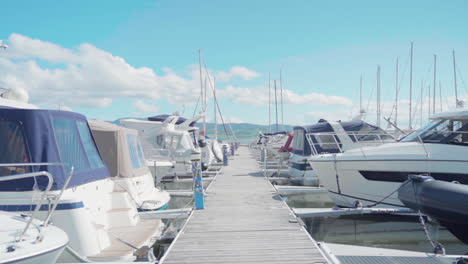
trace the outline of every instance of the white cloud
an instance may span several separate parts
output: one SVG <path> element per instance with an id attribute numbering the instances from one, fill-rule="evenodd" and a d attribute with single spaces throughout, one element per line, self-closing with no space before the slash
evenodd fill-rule
<path id="1" fill-rule="evenodd" d="M 52 43 L 39 40 L 16 34 L 11 34 L 8 43 L 10 48 L 4 52 L 0 53 L 0 86 L 7 88 L 24 88 L 29 92 L 32 103 L 43 105 L 55 105 L 59 103 L 71 106 L 94 107 L 105 107 L 110 105 L 115 98 L 126 97 L 151 100 L 155 101 L 163 97 L 173 104 L 195 104 L 198 94 L 192 91 L 199 89 L 199 80 L 192 76 L 185 78 L 175 73 L 170 68 L 164 68 L 164 75 L 157 75 L 152 69 L 145 67 L 136 68 L 127 63 L 124 59 L 86 43 L 80 45 L 75 49 L 68 49 Z M 41 62 L 46 62 L 46 66 Z"/>
<path id="2" fill-rule="evenodd" d="M 246 80 L 250 80 L 261 76 L 260 74 L 254 71 L 242 66 L 233 66 L 227 72 L 221 71 L 219 71 L 215 73 L 216 79 L 217 81 L 226 82 L 231 80 L 232 79 L 237 77 Z"/>
<path id="3" fill-rule="evenodd" d="M 349 99 L 341 96 L 333 96 L 317 93 L 298 94 L 290 90 L 284 89 L 283 92 L 283 104 L 292 104 L 299 105 L 310 104 L 316 106 L 332 105 L 337 106 L 351 106 L 353 102 Z M 268 105 L 268 88 L 256 87 L 257 88 L 243 87 L 235 87 L 228 85 L 226 89 L 219 91 L 220 96 L 232 99 L 234 102 L 243 104 L 264 105 Z M 274 92 L 271 90 L 271 103 L 274 103 Z M 280 94 L 277 94 L 278 104 L 280 101 Z"/>
<path id="4" fill-rule="evenodd" d="M 153 112 L 153 113 L 158 111 L 158 108 L 154 105 L 145 103 L 143 100 L 138 100 L 134 103 L 134 107 L 140 112 L 145 113 Z"/>

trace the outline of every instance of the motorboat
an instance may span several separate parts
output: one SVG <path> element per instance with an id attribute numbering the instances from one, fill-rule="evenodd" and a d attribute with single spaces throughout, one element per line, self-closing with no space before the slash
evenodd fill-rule
<path id="1" fill-rule="evenodd" d="M 10 263 L 18 264 L 41 263 L 54 264 L 62 253 L 69 241 L 66 233 L 57 227 L 47 222 L 55 210 L 50 210 L 45 220 L 41 221 L 34 217 L 40 207 L 45 202 L 48 192 L 52 185 L 52 176 L 44 172 L 38 173 L 30 173 L 2 176 L 0 179 L 3 182 L 17 179 L 32 178 L 40 176 L 46 176 L 49 180 L 47 187 L 38 203 L 34 205 L 34 211 L 30 214 L 21 214 L 13 212 L 0 211 L 0 252 L 0 264 Z"/>
<path id="2" fill-rule="evenodd" d="M 44 263 L 51 264 L 55 263 L 63 251 L 68 242 L 68 238 L 65 232 L 53 225 L 49 225 L 46 227 L 42 227 L 43 222 L 38 220 L 33 219 L 31 225 L 23 236 L 21 240 L 17 239 L 23 231 L 25 227 L 30 220 L 28 216 L 10 212 L 0 211 L 0 223 L 2 227 L 0 230 L 0 246 L 1 250 L 0 259 L 0 263 L 12 263 L 16 264 L 37 263 Z"/>
<path id="3" fill-rule="evenodd" d="M 336 153 L 352 149 L 359 149 L 370 144 L 381 144 L 385 142 L 394 142 L 394 139 L 379 127 L 369 124 L 361 120 L 331 122 L 321 119 L 315 124 L 307 126 L 297 126 L 293 128 L 294 136 L 292 144 L 292 150 L 289 162 L 289 173 L 291 178 L 291 182 L 299 184 L 315 186 L 322 183 L 322 179 L 319 180 L 315 167 L 309 163 L 308 158 L 331 153 Z"/>
<path id="4" fill-rule="evenodd" d="M 125 191 L 129 193 L 138 210 L 143 211 L 148 211 L 166 209 L 169 203 L 170 197 L 169 193 L 160 189 L 155 186 L 155 181 L 146 163 L 137 131 L 103 121 L 95 120 L 89 120 L 88 122 L 102 158 L 109 169 L 116 185 L 117 191 Z"/>
<path id="5" fill-rule="evenodd" d="M 136 259 L 135 253 L 144 254 L 145 249 L 149 260 L 152 258 L 149 248 L 159 236 L 163 226 L 160 219 L 141 219 L 138 210 L 129 193 L 117 186 L 99 153 L 85 116 L 69 111 L 29 109 L 0 108 L 0 166 L 0 176 L 45 171 L 53 175 L 53 182 L 48 197 L 49 203 L 40 207 L 37 218 L 44 219 L 58 195 L 64 193 L 57 203 L 56 210 L 50 221 L 68 234 L 69 244 L 59 260 L 60 262 L 95 261 L 132 261 Z M 44 176 L 3 182 L 0 186 L 0 210 L 28 214 L 34 207 L 34 203 L 48 184 Z"/>
<path id="6" fill-rule="evenodd" d="M 423 174 L 431 176 L 437 180 L 446 181 L 456 181 L 463 184 L 468 184 L 468 162 L 466 158 L 468 153 L 468 110 L 458 110 L 456 111 L 442 112 L 431 117 L 428 125 L 408 135 L 397 142 L 382 144 L 378 146 L 370 146 L 349 150 L 334 154 L 326 154 L 309 157 L 309 162 L 317 172 L 321 183 L 327 188 L 331 197 L 337 205 L 344 207 L 351 207 L 358 203 L 367 206 L 378 203 L 380 207 L 405 207 L 397 197 L 396 191 L 402 183 L 408 180 L 408 176 L 412 174 Z"/>
<path id="7" fill-rule="evenodd" d="M 198 142 L 197 137 L 198 127 L 194 126 L 195 122 L 201 117 L 187 120 L 178 116 L 161 115 L 150 117 L 146 120 L 134 119 L 122 119 L 118 120 L 119 124 L 125 127 L 137 130 L 140 136 L 144 154 L 146 158 L 148 166 L 153 173 L 153 161 L 163 160 L 174 161 L 174 166 L 173 175 L 183 175 L 190 174 L 192 170 L 192 165 L 191 161 L 196 158 L 200 159 L 201 150 L 198 146 Z M 158 179 L 167 175 L 152 175 Z"/>

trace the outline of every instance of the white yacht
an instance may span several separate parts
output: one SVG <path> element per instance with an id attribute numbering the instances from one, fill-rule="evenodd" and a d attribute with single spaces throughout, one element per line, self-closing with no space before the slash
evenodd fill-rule
<path id="1" fill-rule="evenodd" d="M 85 116 L 73 112 L 52 110 L 0 108 L 0 165 L 0 176 L 42 171 L 47 171 L 53 175 L 53 184 L 48 197 L 49 203 L 41 207 L 38 213 L 38 218 L 44 218 L 57 196 L 63 191 L 61 198 L 51 219 L 53 223 L 67 233 L 70 241 L 66 251 L 60 257 L 59 262 L 74 262 L 85 259 L 96 261 L 132 261 L 136 259 L 135 252 L 141 253 L 152 245 L 161 232 L 162 224 L 160 220 L 148 219 L 141 219 L 137 209 L 128 192 L 123 190 L 115 184 L 97 149 Z M 38 195 L 44 191 L 47 181 L 44 177 L 36 177 L 32 179 L 23 179 L 0 183 L 0 210 L 26 213 L 32 210 Z M 147 250 L 148 258 L 152 258 L 151 253 Z M 32 163 L 37 165 L 24 165 Z"/>
<path id="2" fill-rule="evenodd" d="M 201 153 L 197 140 L 197 136 L 198 128 L 193 125 L 200 117 L 188 120 L 178 116 L 160 115 L 153 117 L 149 117 L 148 120 L 130 119 L 120 119 L 119 122 L 122 126 L 137 130 L 140 136 L 144 153 L 151 171 L 154 171 L 152 167 L 153 161 L 161 160 L 162 157 L 170 161 L 174 161 L 174 173 L 177 175 L 183 175 L 191 173 L 191 161 L 194 155 L 200 155 Z M 158 180 L 165 175 L 154 175 Z"/>
<path id="3" fill-rule="evenodd" d="M 153 176 L 147 166 L 141 146 L 137 131 L 106 122 L 95 120 L 89 120 L 88 122 L 102 158 L 109 169 L 116 185 L 117 191 L 128 191 L 132 200 L 140 211 L 157 210 L 167 209 L 169 203 L 170 197 L 169 193 L 156 187 Z"/>
<path id="4" fill-rule="evenodd" d="M 68 238 L 65 232 L 51 224 L 43 228 L 43 222 L 38 220 L 33 220 L 25 234 L 19 239 L 30 218 L 25 215 L 15 213 L 0 211 L 0 252 L 0 263 L 19 264 L 35 263 L 54 264 L 62 253 L 68 242 Z"/>
<path id="5" fill-rule="evenodd" d="M 37 173 L 28 173 L 13 175 L 5 175 L 0 178 L 1 182 L 28 178 L 32 178 L 40 176 L 47 177 L 47 186 L 38 203 L 34 205 L 34 211 L 30 214 L 21 214 L 10 212 L 0 211 L 0 263 L 4 264 L 9 263 L 19 264 L 38 263 L 54 264 L 62 253 L 68 242 L 68 237 L 65 232 L 49 223 L 50 216 L 53 214 L 54 210 L 50 210 L 45 220 L 41 221 L 35 218 L 39 209 L 44 203 L 51 187 L 53 178 L 50 174 L 43 172 Z"/>
<path id="6" fill-rule="evenodd" d="M 369 124 L 360 120 L 356 120 L 344 122 L 339 121 L 335 122 L 331 122 L 321 119 L 318 123 L 308 126 L 300 126 L 294 127 L 294 136 L 292 146 L 292 152 L 289 161 L 289 172 L 293 182 L 306 185 L 313 185 L 324 184 L 321 179 L 319 180 L 315 167 L 308 163 L 308 158 L 318 156 L 327 153 L 337 153 L 346 150 L 358 148 L 368 145 L 381 144 L 385 142 L 396 142 L 393 138 L 380 128 Z"/>
<path id="7" fill-rule="evenodd" d="M 404 182 L 408 179 L 409 174 L 427 174 L 438 180 L 447 181 L 456 181 L 463 184 L 468 184 L 468 110 L 463 110 L 444 112 L 434 115 L 427 126 L 403 138 L 397 142 L 385 144 L 378 146 L 370 146 L 351 150 L 347 150 L 342 153 L 317 155 L 309 158 L 310 163 L 318 173 L 322 185 L 327 188 L 332 198 L 337 205 L 345 207 L 352 207 L 358 201 L 365 206 L 383 200 L 378 206 L 385 207 L 403 207 L 396 194 L 389 195 L 394 191 Z"/>

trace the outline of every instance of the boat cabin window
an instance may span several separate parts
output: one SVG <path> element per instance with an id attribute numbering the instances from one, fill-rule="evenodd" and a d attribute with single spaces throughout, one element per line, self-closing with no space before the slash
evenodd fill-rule
<path id="1" fill-rule="evenodd" d="M 138 139 L 136 135 L 128 134 L 127 135 L 127 145 L 129 153 L 133 168 L 140 168 L 144 166 L 145 164 L 144 159 Z"/>
<path id="2" fill-rule="evenodd" d="M 296 150 L 299 154 L 299 152 L 303 153 L 304 149 L 304 140 L 306 140 L 305 137 L 304 130 L 300 129 L 294 131 L 294 135 L 292 147 L 293 148 L 293 152 L 296 153 Z"/>
<path id="3" fill-rule="evenodd" d="M 318 134 L 311 136 L 315 139 L 316 143 L 314 141 L 317 150 L 321 153 L 335 153 L 340 152 L 340 149 L 341 145 L 339 140 L 335 135 L 319 134 Z"/>
<path id="4" fill-rule="evenodd" d="M 97 150 L 86 122 L 82 121 L 77 121 L 69 119 L 55 118 L 53 120 L 53 124 L 56 140 L 61 158 L 63 163 L 70 166 L 74 166 L 74 170 L 77 172 L 82 170 L 94 168 L 102 168 L 104 165 Z"/>
<path id="5" fill-rule="evenodd" d="M 443 120 L 435 120 L 430 123 L 425 127 L 419 130 L 412 133 L 401 140 L 401 142 L 415 142 L 434 143 L 451 144 L 455 144 L 468 145 L 468 122 L 459 120 L 450 120 L 447 119 Z"/>
<path id="6" fill-rule="evenodd" d="M 14 121 L 6 121 L 2 120 L 0 123 L 0 163 L 26 163 L 30 162 L 27 145 L 24 137 L 23 128 L 20 122 Z M 32 171 L 29 166 L 0 166 L 0 176 L 6 176 L 14 174 L 19 174 L 24 173 Z"/>

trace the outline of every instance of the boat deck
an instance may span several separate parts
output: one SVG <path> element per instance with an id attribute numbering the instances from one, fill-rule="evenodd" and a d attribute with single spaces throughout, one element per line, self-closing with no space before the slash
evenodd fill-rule
<path id="1" fill-rule="evenodd" d="M 165 264 L 186 263 L 221 263 L 225 264 L 234 263 L 328 263 L 315 242 L 298 222 L 294 215 L 280 197 L 277 196 L 274 188 L 262 175 L 255 159 L 251 157 L 248 147 L 240 147 L 237 155 L 230 158 L 229 165 L 223 169 L 223 174 L 218 175 L 210 188 L 206 197 L 204 210 L 195 210 L 160 262 Z"/>

